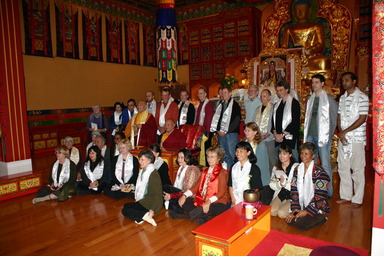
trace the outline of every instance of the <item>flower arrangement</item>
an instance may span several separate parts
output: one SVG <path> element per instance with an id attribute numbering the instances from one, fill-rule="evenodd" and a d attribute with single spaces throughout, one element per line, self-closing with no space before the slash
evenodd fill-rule
<path id="1" fill-rule="evenodd" d="M 222 86 L 234 86 L 238 81 L 235 77 L 230 75 L 231 74 L 226 74 L 226 76 L 225 77 L 220 79 L 219 82 Z"/>

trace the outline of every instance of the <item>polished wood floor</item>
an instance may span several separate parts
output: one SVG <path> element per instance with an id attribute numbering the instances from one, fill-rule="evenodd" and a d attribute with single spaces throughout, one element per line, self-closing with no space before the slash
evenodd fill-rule
<path id="1" fill-rule="evenodd" d="M 29 195 L 0 202 L 0 255 L 184 255 L 195 255 L 194 237 L 191 231 L 198 225 L 188 220 L 172 220 L 164 209 L 154 217 L 159 226 L 154 227 L 146 223 L 138 225 L 122 216 L 121 209 L 126 200 L 113 200 L 102 195 L 96 196 L 76 196 L 65 202 L 50 201 L 32 205 L 31 201 L 34 195 Z M 330 201 L 331 207 L 331 214 L 328 222 L 321 226 L 308 231 L 299 231 L 287 225 L 284 220 L 277 217 L 272 217 L 272 229 L 288 233 L 301 235 L 360 248 L 370 250 L 372 214 L 373 182 L 373 173 L 371 168 L 367 167 L 366 174 L 366 181 L 365 198 L 363 207 L 358 209 L 352 209 L 345 205 L 339 205 L 335 202 L 338 198 L 338 174 L 334 173 L 334 185 L 336 193 Z M 32 158 L 34 169 L 43 171 L 45 180 L 47 178 L 51 164 L 54 159 L 53 155 Z M 372 161 L 368 160 L 369 166 Z"/>

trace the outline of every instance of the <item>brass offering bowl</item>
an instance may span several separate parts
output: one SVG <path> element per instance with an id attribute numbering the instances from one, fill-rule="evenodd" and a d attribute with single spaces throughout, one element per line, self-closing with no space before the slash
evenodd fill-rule
<path id="1" fill-rule="evenodd" d="M 248 203 L 253 203 L 257 201 L 259 201 L 260 197 L 260 196 L 259 192 L 251 189 L 247 189 L 249 190 L 244 190 L 243 195 L 244 201 Z"/>

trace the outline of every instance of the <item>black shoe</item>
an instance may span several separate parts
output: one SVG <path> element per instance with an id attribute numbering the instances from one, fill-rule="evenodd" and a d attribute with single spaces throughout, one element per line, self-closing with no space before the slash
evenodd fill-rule
<path id="1" fill-rule="evenodd" d="M 170 215 L 172 219 L 189 219 L 189 214 L 183 213 L 177 213 L 173 211 L 168 214 Z"/>
<path id="2" fill-rule="evenodd" d="M 211 219 L 207 217 L 204 218 L 201 218 L 197 220 L 197 223 L 199 226 L 209 221 Z"/>

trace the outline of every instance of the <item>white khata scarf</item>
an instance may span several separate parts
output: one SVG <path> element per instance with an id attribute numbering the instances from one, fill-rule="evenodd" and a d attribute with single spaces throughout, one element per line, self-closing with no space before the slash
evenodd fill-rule
<path id="1" fill-rule="evenodd" d="M 186 101 L 183 106 L 180 113 L 180 117 L 178 121 L 179 123 L 179 125 L 183 125 L 186 124 L 187 120 L 187 115 L 190 102 L 188 101 Z M 181 104 L 184 102 L 180 102 L 178 106 L 180 110 Z"/>
<path id="2" fill-rule="evenodd" d="M 160 157 L 159 157 L 155 160 L 154 165 L 155 169 L 158 170 L 159 170 L 159 169 L 164 162 L 164 160 Z"/>
<path id="3" fill-rule="evenodd" d="M 121 153 L 118 157 L 118 158 L 115 169 L 115 175 L 120 184 L 126 184 L 130 179 L 133 175 L 133 157 L 129 152 L 125 161 L 124 175 L 124 179 L 122 179 L 123 158 L 122 154 Z"/>
<path id="4" fill-rule="evenodd" d="M 205 108 L 207 104 L 210 101 L 207 99 L 205 99 L 201 108 L 200 115 L 198 122 L 198 125 L 202 126 L 204 125 L 205 113 Z"/>
<path id="5" fill-rule="evenodd" d="M 287 100 L 285 104 L 284 109 L 282 123 L 282 127 L 283 131 L 285 130 L 288 125 L 292 122 L 292 110 L 291 112 L 292 106 L 292 101 L 293 99 L 291 95 L 287 95 Z M 274 105 L 274 122 L 275 126 L 273 127 L 276 127 L 276 112 L 278 108 L 282 101 L 282 99 L 278 99 L 280 100 Z"/>
<path id="6" fill-rule="evenodd" d="M 300 163 L 299 168 L 298 166 L 297 183 L 297 188 L 299 197 L 299 201 L 301 208 L 301 210 L 304 210 L 308 205 L 310 203 L 314 196 L 314 185 L 312 179 L 312 175 L 314 163 L 314 161 L 312 160 L 304 176 L 304 163 Z M 293 172 L 293 170 L 290 171 Z"/>
<path id="7" fill-rule="evenodd" d="M 186 167 L 180 166 L 177 173 L 175 182 L 174 183 L 174 187 L 178 188 L 182 190 L 183 182 L 185 177 L 186 171 L 187 170 L 189 166 L 188 165 L 184 166 Z"/>
<path id="8" fill-rule="evenodd" d="M 213 132 L 220 131 L 226 133 L 228 132 L 230 123 L 231 115 L 232 115 L 233 103 L 234 100 L 231 97 L 228 102 L 228 106 L 224 112 L 221 120 L 221 124 L 219 128 L 219 130 L 217 130 L 218 120 L 219 122 L 220 115 L 222 111 L 224 101 L 220 103 L 215 112 L 215 114 L 212 121 L 210 131 Z"/>
<path id="9" fill-rule="evenodd" d="M 59 178 L 59 180 L 57 176 L 58 172 L 59 160 L 56 161 L 53 166 L 52 171 L 52 176 L 53 182 L 55 187 L 59 187 L 61 186 L 69 180 L 70 176 L 70 160 L 66 158 L 63 164 L 62 163 L 62 167 Z"/>
<path id="10" fill-rule="evenodd" d="M 319 147 L 323 147 L 324 145 L 328 143 L 329 137 L 330 120 L 329 119 L 329 102 L 327 94 L 325 90 L 322 90 L 319 100 L 319 105 L 317 117 L 318 131 L 318 138 Z M 306 142 L 307 137 L 311 118 L 312 114 L 313 104 L 316 97 L 315 93 L 313 93 L 308 100 L 307 105 L 304 124 L 304 142 Z"/>
<path id="11" fill-rule="evenodd" d="M 243 201 L 243 191 L 249 189 L 249 182 L 250 178 L 249 176 L 252 164 L 251 164 L 248 159 L 247 161 L 241 169 L 241 164 L 239 160 L 235 165 L 233 165 L 231 173 L 232 175 L 232 184 L 233 192 L 236 202 L 236 204 Z"/>
<path id="12" fill-rule="evenodd" d="M 100 179 L 102 177 L 104 169 L 104 161 L 102 161 L 97 165 L 93 171 L 93 172 L 91 171 L 90 166 L 91 162 L 89 161 L 87 161 L 84 166 L 84 169 L 85 173 L 89 179 L 93 182 Z"/>
<path id="13" fill-rule="evenodd" d="M 173 100 L 174 99 L 170 98 L 167 103 L 165 107 L 164 108 L 164 103 L 159 103 L 161 104 L 159 116 L 159 123 L 160 127 L 164 127 L 165 123 L 166 119 L 165 121 L 165 116 L 170 106 L 173 101 Z"/>
<path id="14" fill-rule="evenodd" d="M 153 171 L 155 171 L 155 168 L 153 164 L 149 164 L 146 168 L 147 169 L 142 169 L 139 171 L 139 175 L 136 183 L 135 198 L 136 201 L 143 199 L 147 192 L 148 188 L 148 184 L 149 178 Z"/>
<path id="15" fill-rule="evenodd" d="M 262 113 L 261 114 L 262 106 L 259 106 L 256 112 L 256 122 L 259 126 L 261 134 L 264 135 L 269 132 L 268 129 L 269 118 L 271 109 L 272 108 L 272 104 L 269 102 Z"/>
<path id="16" fill-rule="evenodd" d="M 115 111 L 114 114 L 114 121 L 116 125 L 120 125 L 122 121 L 122 112 L 119 113 Z"/>

